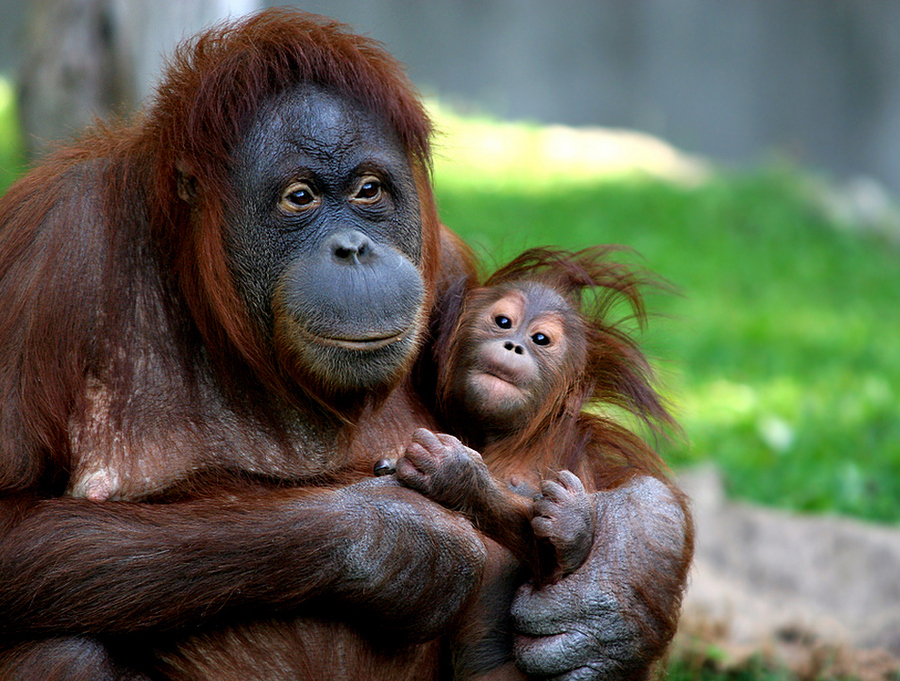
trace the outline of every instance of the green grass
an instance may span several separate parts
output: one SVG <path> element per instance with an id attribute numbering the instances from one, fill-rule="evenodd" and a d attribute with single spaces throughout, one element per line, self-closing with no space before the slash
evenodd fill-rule
<path id="1" fill-rule="evenodd" d="M 0 194 L 21 173 L 24 166 L 21 143 L 21 136 L 15 113 L 15 100 L 13 86 L 9 81 L 0 78 Z"/>
<path id="2" fill-rule="evenodd" d="M 674 468 L 711 460 L 721 467 L 732 495 L 775 505 L 808 511 L 834 511 L 883 522 L 900 520 L 900 250 L 877 237 L 860 235 L 831 223 L 810 199 L 808 177 L 781 169 L 748 173 L 713 173 L 706 181 L 674 182 L 645 172 L 597 172 L 568 177 L 542 171 L 539 158 L 501 168 L 475 164 L 464 154 L 461 164 L 440 160 L 435 176 L 443 220 L 498 263 L 527 246 L 549 244 L 577 248 L 601 242 L 625 244 L 642 254 L 640 263 L 677 285 L 681 295 L 653 295 L 648 304 L 655 315 L 645 339 L 688 439 L 663 448 L 667 460 Z M 451 119 L 447 128 L 450 148 L 466 130 Z M 512 126 L 514 140 L 541 133 L 531 126 Z"/>
<path id="3" fill-rule="evenodd" d="M 744 664 L 732 669 L 721 669 L 713 659 L 675 659 L 671 661 L 667 670 L 667 681 L 795 681 L 797 677 L 786 670 L 780 669 L 757 658 L 752 658 Z"/>
<path id="4" fill-rule="evenodd" d="M 676 468 L 710 460 L 720 466 L 732 495 L 775 505 L 810 511 L 833 511 L 881 521 L 900 521 L 900 249 L 876 237 L 857 234 L 831 223 L 809 198 L 808 179 L 802 173 L 775 170 L 746 173 L 704 173 L 702 165 L 680 159 L 661 143 L 635 135 L 581 134 L 531 125 L 501 125 L 481 119 L 462 119 L 437 108 L 440 129 L 435 178 L 442 218 L 491 260 L 498 263 L 529 246 L 551 244 L 575 249 L 597 243 L 621 243 L 641 254 L 635 261 L 677 285 L 680 295 L 653 294 L 648 301 L 654 317 L 644 341 L 687 436 L 663 448 L 667 461 Z M 21 170 L 21 150 L 11 88 L 0 80 L 0 192 Z"/>

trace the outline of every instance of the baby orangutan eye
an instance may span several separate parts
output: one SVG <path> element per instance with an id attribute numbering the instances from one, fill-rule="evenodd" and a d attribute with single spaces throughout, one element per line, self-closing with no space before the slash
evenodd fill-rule
<path id="1" fill-rule="evenodd" d="M 504 329 L 508 329 L 512 327 L 512 321 L 507 317 L 502 315 L 498 315 L 494 320 L 497 326 Z"/>
<path id="2" fill-rule="evenodd" d="M 551 341 L 550 337 L 542 333 L 539 332 L 532 335 L 531 339 L 536 345 L 543 346 L 550 345 Z"/>

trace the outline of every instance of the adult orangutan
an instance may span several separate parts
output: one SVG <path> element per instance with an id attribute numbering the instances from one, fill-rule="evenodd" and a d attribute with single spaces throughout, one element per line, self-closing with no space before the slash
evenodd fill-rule
<path id="1" fill-rule="evenodd" d="M 441 657 L 442 641 L 457 634 L 458 616 L 478 593 L 486 561 L 484 540 L 468 521 L 392 480 L 369 477 L 374 460 L 403 451 L 416 427 L 436 425 L 410 389 L 409 373 L 443 282 L 472 270 L 468 251 L 438 223 L 428 176 L 430 125 L 400 66 L 377 45 L 327 20 L 288 10 L 271 10 L 208 32 L 178 52 L 148 112 L 132 125 L 100 129 L 45 162 L 7 192 L 0 207 L 0 677 L 33 679 L 250 678 L 431 679 L 454 663 Z M 561 582 L 565 591 L 524 592 L 514 603 L 521 628 L 516 659 L 540 675 L 607 669 L 612 656 L 641 649 L 642 631 L 629 628 L 627 592 L 642 580 L 642 564 L 617 577 L 614 586 L 595 577 L 602 566 L 591 561 Z M 685 541 L 668 530 L 675 498 L 668 489 L 647 488 L 616 497 L 611 517 L 623 519 L 615 543 L 651 557 L 660 543 Z M 560 617 L 574 597 L 582 603 L 578 616 Z"/>

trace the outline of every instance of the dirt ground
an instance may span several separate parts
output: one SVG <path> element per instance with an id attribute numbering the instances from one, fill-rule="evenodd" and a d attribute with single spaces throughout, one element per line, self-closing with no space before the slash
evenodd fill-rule
<path id="1" fill-rule="evenodd" d="M 713 468 L 701 468 L 680 477 L 681 486 L 691 496 L 697 531 L 696 555 L 675 650 L 682 655 L 713 656 L 721 667 L 739 666 L 754 658 L 784 666 L 806 679 L 854 677 L 868 681 L 900 680 L 900 528 L 877 526 L 837 517 L 806 516 L 725 500 L 720 479 Z"/>

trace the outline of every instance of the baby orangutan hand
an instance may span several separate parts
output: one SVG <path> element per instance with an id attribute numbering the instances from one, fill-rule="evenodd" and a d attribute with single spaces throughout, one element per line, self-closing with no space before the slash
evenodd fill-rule
<path id="1" fill-rule="evenodd" d="M 464 445 L 455 437 L 445 434 L 437 434 L 425 429 L 417 429 L 413 435 L 412 441 L 403 455 L 396 461 L 396 475 L 400 482 L 448 508 L 464 512 L 473 512 L 489 494 L 494 485 L 491 475 L 480 454 Z"/>
<path id="2" fill-rule="evenodd" d="M 541 481 L 541 494 L 534 499 L 534 516 L 531 522 L 535 536 L 550 542 L 554 548 L 558 567 L 558 578 L 570 573 L 582 565 L 589 555 L 594 539 L 595 513 L 591 496 L 586 490 L 581 480 L 571 472 L 564 470 L 556 474 L 555 478 Z"/>

